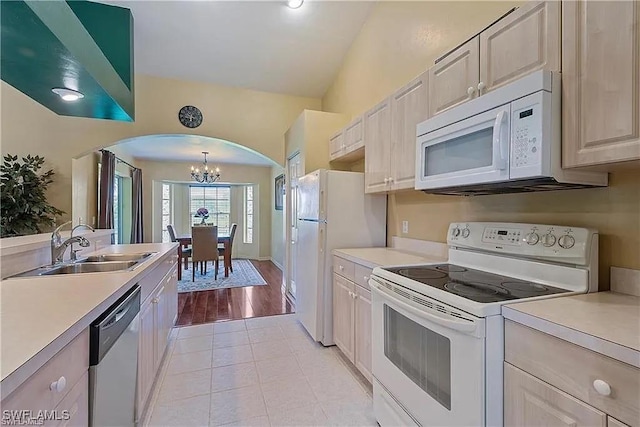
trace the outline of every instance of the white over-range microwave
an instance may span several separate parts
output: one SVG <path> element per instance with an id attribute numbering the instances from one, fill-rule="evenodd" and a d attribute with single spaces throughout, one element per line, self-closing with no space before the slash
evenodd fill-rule
<path id="1" fill-rule="evenodd" d="M 581 188 L 608 185 L 607 173 L 561 169 L 561 73 L 540 70 L 473 100 L 452 108 L 417 125 L 417 142 L 415 188 L 430 193 L 460 195 L 474 195 Z"/>

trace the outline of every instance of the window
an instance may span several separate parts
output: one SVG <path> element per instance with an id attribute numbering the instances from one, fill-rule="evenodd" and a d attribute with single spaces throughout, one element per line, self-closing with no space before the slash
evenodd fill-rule
<path id="1" fill-rule="evenodd" d="M 162 242 L 171 242 L 170 236 L 168 232 L 167 227 L 171 222 L 171 188 L 169 184 L 163 183 L 162 186 Z"/>
<path id="2" fill-rule="evenodd" d="M 122 178 L 116 174 L 113 184 L 113 228 L 115 232 L 114 235 L 114 243 L 119 244 L 123 242 L 122 235 L 122 226 L 121 215 L 122 211 L 121 207 L 120 202 L 122 198 L 121 196 Z"/>
<path id="3" fill-rule="evenodd" d="M 213 225 L 218 225 L 218 234 L 229 234 L 230 230 L 230 186 L 190 186 L 189 190 L 190 196 L 190 209 L 191 225 L 201 224 L 201 218 L 195 216 L 198 209 L 202 207 L 206 208 L 209 213 L 209 217 L 204 221 L 208 224 Z"/>
<path id="4" fill-rule="evenodd" d="M 249 244 L 253 242 L 253 230 L 254 208 L 253 206 L 254 200 L 253 194 L 254 190 L 253 186 L 245 186 L 245 212 L 244 243 Z"/>

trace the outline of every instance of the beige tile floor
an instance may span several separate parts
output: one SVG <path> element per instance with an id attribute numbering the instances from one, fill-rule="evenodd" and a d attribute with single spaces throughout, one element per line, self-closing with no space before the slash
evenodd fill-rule
<path id="1" fill-rule="evenodd" d="M 171 334 L 175 337 L 168 351 L 146 425 L 153 426 L 377 426 L 372 411 L 371 391 L 360 376 L 352 371 L 335 347 L 326 348 L 312 341 L 292 314 L 178 328 Z"/>

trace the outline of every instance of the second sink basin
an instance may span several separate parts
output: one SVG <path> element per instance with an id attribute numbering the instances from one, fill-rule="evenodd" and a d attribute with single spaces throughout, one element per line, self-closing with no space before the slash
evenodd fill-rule
<path id="1" fill-rule="evenodd" d="M 89 263 L 106 262 L 119 261 L 123 262 L 128 261 L 133 261 L 137 262 L 147 258 L 153 253 L 143 253 L 123 254 L 119 254 L 115 253 L 113 254 L 108 254 L 89 256 L 88 257 L 78 261 L 78 263 Z"/>
<path id="2" fill-rule="evenodd" d="M 42 275 L 73 274 L 82 273 L 103 272 L 118 271 L 125 270 L 132 267 L 137 264 L 137 261 L 113 261 L 109 262 L 88 262 L 72 264 L 66 264 L 59 267 L 55 267 L 41 274 Z"/>

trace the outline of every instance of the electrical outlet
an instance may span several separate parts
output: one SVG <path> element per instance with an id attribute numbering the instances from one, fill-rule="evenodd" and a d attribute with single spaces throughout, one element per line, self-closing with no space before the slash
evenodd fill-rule
<path id="1" fill-rule="evenodd" d="M 402 232 L 403 234 L 407 234 L 409 231 L 409 225 L 408 221 L 402 221 Z"/>

